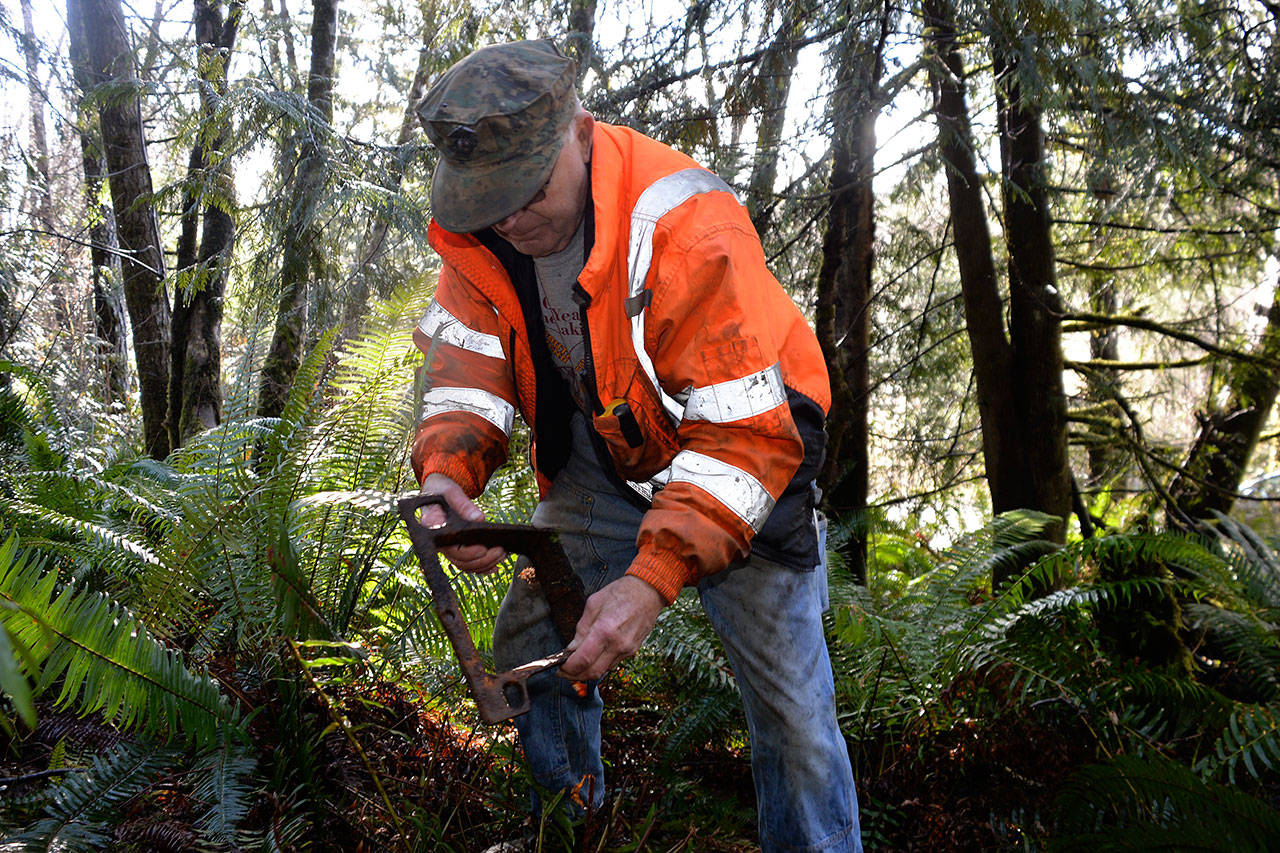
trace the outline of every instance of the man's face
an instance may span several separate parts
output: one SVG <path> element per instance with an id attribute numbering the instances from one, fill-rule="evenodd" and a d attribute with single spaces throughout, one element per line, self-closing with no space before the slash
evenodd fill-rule
<path id="1" fill-rule="evenodd" d="M 535 257 L 544 257 L 564 249 L 572 239 L 582 219 L 587 202 L 588 172 L 594 119 L 587 113 L 579 112 L 573 119 L 570 136 L 562 147 L 547 183 L 526 206 L 508 216 L 493 226 L 494 231 L 509 242 L 517 251 Z"/>

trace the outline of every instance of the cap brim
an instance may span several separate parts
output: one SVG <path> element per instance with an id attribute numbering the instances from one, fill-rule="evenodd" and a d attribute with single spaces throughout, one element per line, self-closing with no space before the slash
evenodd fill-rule
<path id="1" fill-rule="evenodd" d="M 535 152 L 516 161 L 480 167 L 460 167 L 441 158 L 434 172 L 430 194 L 433 216 L 444 229 L 456 233 L 470 233 L 490 227 L 525 206 L 545 184 L 559 155 L 558 148 L 548 152 Z"/>

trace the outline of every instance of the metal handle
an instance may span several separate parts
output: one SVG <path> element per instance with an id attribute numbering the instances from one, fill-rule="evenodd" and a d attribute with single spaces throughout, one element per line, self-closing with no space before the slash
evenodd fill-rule
<path id="1" fill-rule="evenodd" d="M 566 644 L 572 637 L 586 601 L 582 586 L 569 565 L 553 531 L 526 526 L 471 522 L 459 516 L 441 495 L 421 494 L 399 499 L 397 509 L 408 530 L 410 539 L 432 594 L 435 611 L 450 642 L 484 723 L 500 722 L 526 712 L 530 708 L 526 682 L 531 675 L 560 665 L 570 656 L 567 650 L 499 674 L 485 670 L 453 589 L 439 563 L 438 548 L 459 545 L 481 545 L 500 548 L 527 557 L 533 565 L 540 591 L 546 596 L 559 633 Z M 420 509 L 434 505 L 443 508 L 445 524 L 428 528 L 420 522 Z"/>

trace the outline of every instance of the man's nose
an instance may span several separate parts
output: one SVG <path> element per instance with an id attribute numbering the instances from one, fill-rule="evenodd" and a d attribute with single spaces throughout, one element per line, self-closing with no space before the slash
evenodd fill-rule
<path id="1" fill-rule="evenodd" d="M 507 216 L 495 224 L 494 228 L 499 231 L 512 231 L 519 219 L 525 211 L 525 208 L 520 208 Z"/>

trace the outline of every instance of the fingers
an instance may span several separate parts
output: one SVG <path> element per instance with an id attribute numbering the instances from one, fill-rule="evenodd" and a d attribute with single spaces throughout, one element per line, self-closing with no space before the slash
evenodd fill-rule
<path id="1" fill-rule="evenodd" d="M 559 670 L 561 676 L 577 681 L 585 681 L 599 679 L 616 663 L 626 656 L 625 644 L 609 625 L 599 625 L 600 609 L 598 605 L 593 606 L 594 595 L 588 602 L 573 639 L 567 647 L 574 652 Z"/>
<path id="2" fill-rule="evenodd" d="M 560 669 L 561 676 L 578 681 L 598 680 L 619 662 L 635 654 L 649 634 L 666 602 L 658 591 L 647 583 L 633 576 L 624 576 L 589 597 L 574 638 L 568 647 L 574 652 Z"/>
<path id="3" fill-rule="evenodd" d="M 421 490 L 423 493 L 437 495 L 444 498 L 449 507 L 463 519 L 475 522 L 484 521 L 484 513 L 466 494 L 458 484 L 445 475 L 434 473 L 424 479 Z M 445 513 L 440 507 L 432 505 L 424 508 L 421 515 L 422 523 L 427 526 L 437 526 L 445 522 Z"/>
<path id="4" fill-rule="evenodd" d="M 478 545 L 468 546 L 451 546 L 440 550 L 454 566 L 469 573 L 483 574 L 492 572 L 506 555 L 505 549 Z"/>
<path id="5" fill-rule="evenodd" d="M 421 491 L 428 494 L 434 494 L 444 498 L 446 503 L 457 515 L 466 520 L 475 522 L 484 521 L 484 513 L 466 494 L 458 484 L 445 475 L 434 473 L 424 479 Z M 493 571 L 507 554 L 502 548 L 479 545 L 460 545 L 447 547 L 440 550 L 454 566 L 464 571 L 483 574 Z M 435 527 L 443 525 L 447 521 L 444 509 L 437 505 L 428 505 L 421 510 L 420 521 L 426 527 Z"/>

